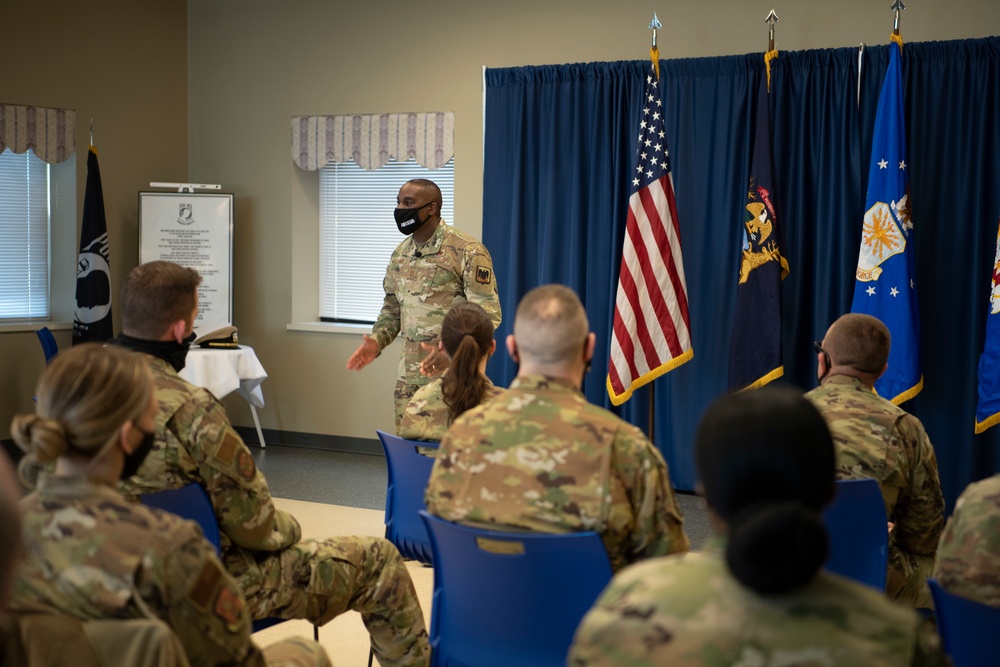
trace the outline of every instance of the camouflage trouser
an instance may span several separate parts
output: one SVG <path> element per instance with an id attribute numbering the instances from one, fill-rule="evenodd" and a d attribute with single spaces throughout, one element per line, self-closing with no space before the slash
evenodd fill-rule
<path id="1" fill-rule="evenodd" d="M 417 383 L 408 382 L 402 377 L 398 377 L 395 385 L 394 398 L 395 433 L 399 433 L 402 417 L 409 402 L 418 389 L 429 381 L 429 378 L 425 378 L 425 382 Z"/>
<path id="2" fill-rule="evenodd" d="M 891 543 L 888 553 L 888 563 L 886 585 L 887 597 L 901 604 L 918 609 L 922 608 L 933 609 L 933 604 L 930 592 L 925 580 L 931 576 L 935 560 L 933 556 L 919 556 L 903 551 Z"/>
<path id="3" fill-rule="evenodd" d="M 368 537 L 338 537 L 301 541 L 276 554 L 258 554 L 257 562 L 263 581 L 262 589 L 247 598 L 250 615 L 255 619 L 270 617 L 305 619 L 321 626 L 347 610 L 359 611 L 371 637 L 372 648 L 382 667 L 415 667 L 429 664 L 429 645 L 423 617 L 412 581 L 395 546 L 385 539 Z"/>
<path id="4" fill-rule="evenodd" d="M 316 642 L 302 637 L 293 637 L 269 646 L 262 651 L 267 667 L 332 667 L 332 664 L 322 646 Z"/>

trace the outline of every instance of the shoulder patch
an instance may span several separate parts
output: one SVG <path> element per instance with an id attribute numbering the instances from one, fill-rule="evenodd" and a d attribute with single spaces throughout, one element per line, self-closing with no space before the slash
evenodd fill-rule
<path id="1" fill-rule="evenodd" d="M 237 466 L 239 471 L 242 476 L 248 479 L 252 478 L 255 474 L 256 470 L 255 464 L 252 456 L 245 447 L 239 454 Z"/>
<path id="2" fill-rule="evenodd" d="M 239 631 L 242 618 L 244 605 L 243 601 L 236 592 L 226 587 L 221 587 L 218 592 L 213 608 L 213 613 L 225 622 L 227 631 L 234 633 Z"/>
<path id="3" fill-rule="evenodd" d="M 476 267 L 476 283 L 489 284 L 492 282 L 492 271 L 489 267 L 478 265 Z"/>
<path id="4" fill-rule="evenodd" d="M 214 458 L 227 466 L 232 465 L 236 453 L 240 448 L 239 446 L 241 443 L 238 437 L 231 431 L 227 429 L 226 434 L 222 441 L 219 445 L 215 453 Z"/>
<path id="5" fill-rule="evenodd" d="M 199 608 L 203 610 L 207 610 L 208 604 L 220 582 L 221 576 L 221 570 L 210 560 L 206 560 L 188 596 L 192 603 Z"/>

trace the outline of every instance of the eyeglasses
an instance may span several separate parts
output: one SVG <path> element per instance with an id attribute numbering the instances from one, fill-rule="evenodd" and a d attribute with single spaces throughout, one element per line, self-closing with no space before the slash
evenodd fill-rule
<path id="1" fill-rule="evenodd" d="M 818 354 L 822 354 L 828 369 L 832 366 L 832 364 L 830 356 L 825 350 L 822 346 L 821 342 L 817 341 L 813 342 L 814 349 Z"/>

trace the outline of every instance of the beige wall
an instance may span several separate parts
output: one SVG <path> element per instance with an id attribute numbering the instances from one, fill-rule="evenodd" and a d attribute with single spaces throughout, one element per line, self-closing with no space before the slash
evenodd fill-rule
<path id="1" fill-rule="evenodd" d="M 76 108 L 79 138 L 85 143 L 87 119 L 94 116 L 108 213 L 114 292 L 136 257 L 136 193 L 152 180 L 220 183 L 236 195 L 235 270 L 235 318 L 243 341 L 255 347 L 270 376 L 263 386 L 267 404 L 260 414 L 264 428 L 372 438 L 374 427 L 391 428 L 391 393 L 399 349 L 393 348 L 360 374 L 346 373 L 343 362 L 359 341 L 357 336 L 286 331 L 288 322 L 314 318 L 315 217 L 316 175 L 293 167 L 289 153 L 290 118 L 294 115 L 450 110 L 456 113 L 456 226 L 477 236 L 481 233 L 482 169 L 482 68 L 644 58 L 650 41 L 646 27 L 655 8 L 666 28 L 659 34 L 662 58 L 725 55 L 761 51 L 767 42 L 763 18 L 770 6 L 735 1 L 541 0 L 448 0 L 359 2 L 308 0 L 199 0 L 190 3 L 162 0 L 104 0 L 97 2 L 0 0 L 4 29 L 0 55 L 7 64 L 0 82 L 1 101 Z M 800 2 L 779 6 L 778 48 L 786 50 L 886 43 L 893 22 L 888 1 L 846 0 L 823 4 Z M 903 16 L 902 33 L 907 41 L 980 37 L 1000 31 L 1000 3 L 988 0 L 912 4 Z M 0 332 L 0 424 L 4 435 L 12 413 L 30 408 L 32 388 L 43 363 L 33 334 Z M 237 424 L 252 424 L 244 403 L 231 397 L 226 402 Z M 78 202 L 82 205 L 86 153 L 77 151 Z M 73 284 L 63 285 L 57 298 L 72 299 Z M 60 333 L 60 344 L 68 344 L 68 332 Z"/>
<path id="2" fill-rule="evenodd" d="M 391 394 L 399 349 L 392 348 L 359 375 L 344 370 L 345 359 L 360 340 L 356 335 L 285 331 L 289 322 L 314 318 L 316 174 L 296 169 L 288 156 L 292 115 L 448 110 L 456 113 L 456 226 L 477 236 L 481 233 L 482 169 L 482 66 L 492 67 L 645 58 L 649 43 L 648 24 L 654 7 L 665 26 L 659 40 L 664 58 L 738 54 L 762 50 L 766 43 L 765 15 L 771 4 L 700 1 L 675 2 L 565 0 L 480 2 L 473 0 L 386 1 L 365 3 L 252 0 L 218 0 L 190 3 L 191 179 L 202 182 L 217 182 L 236 193 L 236 282 L 235 317 L 242 340 L 255 347 L 270 376 L 263 386 L 267 405 L 260 415 L 265 428 L 372 438 L 375 427 L 392 428 Z M 779 7 L 778 48 L 789 50 L 886 43 L 893 23 L 888 1 L 846 0 L 835 3 L 787 3 Z M 979 37 L 1000 31 L 1000 2 L 911 3 L 902 20 L 903 37 L 909 41 Z M 250 424 L 249 415 L 239 400 L 226 402 L 237 423 Z M 386 203 L 386 224 L 391 224 L 391 201 Z"/>
<path id="3" fill-rule="evenodd" d="M 0 63 L 0 102 L 68 108 L 77 113 L 76 190 L 76 229 L 53 229 L 53 244 L 70 245 L 70 265 L 54 267 L 52 299 L 56 308 L 71 314 L 75 291 L 75 259 L 83 199 L 90 118 L 94 123 L 95 143 L 98 148 L 111 250 L 112 288 L 115 301 L 124 275 L 135 265 L 137 256 L 137 193 L 152 181 L 186 181 L 188 170 L 187 6 L 185 0 L 102 0 L 96 3 L 73 0 L 0 0 Z M 34 386 L 45 363 L 34 333 L 5 331 L 0 324 L 0 438 L 7 438 L 13 413 L 31 411 Z M 70 330 L 55 332 L 60 346 L 70 345 Z M 120 321 L 117 305 L 113 311 L 117 330 Z"/>

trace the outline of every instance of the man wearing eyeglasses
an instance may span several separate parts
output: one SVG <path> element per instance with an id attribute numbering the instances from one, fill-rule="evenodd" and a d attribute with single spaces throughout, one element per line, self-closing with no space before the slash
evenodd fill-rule
<path id="1" fill-rule="evenodd" d="M 829 329 L 822 342 L 816 342 L 819 386 L 806 394 L 824 416 L 833 435 L 836 448 L 837 477 L 842 479 L 873 478 L 879 483 L 890 524 L 888 563 L 886 590 L 889 598 L 917 608 L 932 608 L 929 590 L 925 582 L 933 568 L 938 541 L 944 525 L 944 503 L 934 449 L 919 419 L 875 393 L 874 384 L 887 368 L 891 339 L 887 327 L 878 319 L 869 315 L 853 313 L 838 318 Z"/>

